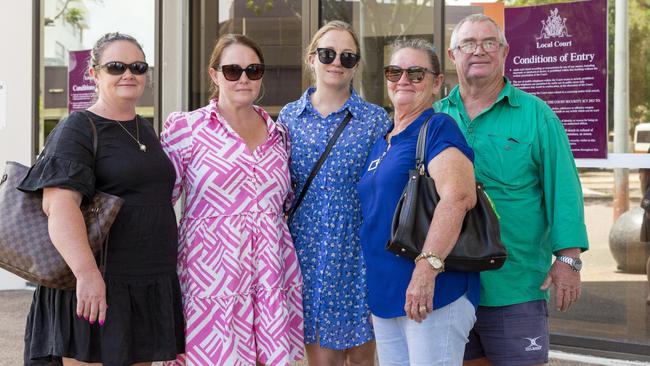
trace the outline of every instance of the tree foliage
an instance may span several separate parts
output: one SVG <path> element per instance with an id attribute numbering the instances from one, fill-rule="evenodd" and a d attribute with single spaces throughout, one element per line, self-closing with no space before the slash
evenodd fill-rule
<path id="1" fill-rule="evenodd" d="M 80 8 L 74 7 L 74 3 L 81 1 L 79 0 L 66 0 L 61 8 L 58 13 L 51 17 L 45 16 L 44 21 L 46 26 L 54 23 L 57 19 L 62 18 L 64 22 L 65 22 L 81 30 L 87 28 L 87 24 L 85 23 L 86 15 L 84 11 Z"/>

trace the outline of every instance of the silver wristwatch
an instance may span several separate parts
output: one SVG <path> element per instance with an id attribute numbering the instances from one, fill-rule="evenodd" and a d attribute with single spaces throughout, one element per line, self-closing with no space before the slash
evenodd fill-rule
<path id="1" fill-rule="evenodd" d="M 566 264 L 570 266 L 572 270 L 579 273 L 582 267 L 582 261 L 578 258 L 574 258 L 567 256 L 561 255 L 556 257 L 556 260 Z"/>

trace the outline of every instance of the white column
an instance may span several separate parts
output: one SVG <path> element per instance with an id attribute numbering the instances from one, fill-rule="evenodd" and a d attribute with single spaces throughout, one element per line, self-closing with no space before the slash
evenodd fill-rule
<path id="1" fill-rule="evenodd" d="M 629 55 L 628 24 L 628 0 L 616 0 L 615 5 L 615 53 L 614 108 L 614 153 L 628 153 L 629 129 Z M 629 184 L 628 169 L 622 168 L 614 169 L 614 219 L 616 219 L 623 213 L 629 209 Z"/>
<path id="2" fill-rule="evenodd" d="M 6 116 L 6 123 L 0 122 L 0 172 L 4 172 L 4 167 L 7 160 L 17 161 L 24 164 L 31 164 L 32 138 L 32 129 L 34 125 L 32 118 L 32 93 L 34 86 L 32 71 L 32 40 L 33 24 L 32 1 L 0 0 L 0 46 L 3 55 L 0 59 L 0 80 L 6 89 L 2 93 L 7 103 L 0 102 L 0 107 L 6 110 L 0 110 L 0 120 Z M 25 281 L 3 270 L 0 270 L 0 290 L 25 288 Z"/>
<path id="3" fill-rule="evenodd" d="M 157 21 L 161 22 L 160 33 L 162 49 L 157 51 L 159 58 L 158 66 L 160 74 L 160 84 L 156 86 L 160 91 L 159 115 L 163 123 L 171 111 L 188 111 L 189 83 L 189 26 L 189 5 L 188 0 L 167 0 L 160 2 L 162 17 Z M 180 219 L 186 201 L 182 196 L 175 206 L 176 218 Z"/>
<path id="4" fill-rule="evenodd" d="M 189 6 L 187 0 L 171 0 L 169 1 L 161 1 L 162 10 L 161 29 L 162 48 L 160 52 L 160 61 L 157 65 L 160 69 L 160 78 L 161 84 L 157 86 L 161 90 L 160 109 L 160 115 L 163 122 L 172 111 L 186 111 L 188 107 L 188 78 L 189 52 L 188 42 L 189 38 L 189 16 L 188 12 Z"/>

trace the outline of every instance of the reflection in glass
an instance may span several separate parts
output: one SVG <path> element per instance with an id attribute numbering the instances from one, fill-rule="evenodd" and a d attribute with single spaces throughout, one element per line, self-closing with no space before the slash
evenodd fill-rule
<path id="1" fill-rule="evenodd" d="M 147 61 L 150 66 L 146 88 L 137 108 L 137 113 L 151 120 L 154 115 L 154 86 L 153 82 L 154 54 L 154 26 L 155 0 L 139 0 L 135 3 L 131 0 L 114 0 L 108 1 L 86 0 L 71 1 L 51 0 L 41 0 L 42 32 L 41 58 L 39 65 L 41 77 L 39 111 L 39 144 L 36 148 L 37 153 L 41 151 L 45 139 L 58 122 L 68 114 L 68 74 L 69 52 L 87 49 L 91 49 L 95 41 L 105 33 L 119 31 L 134 36 L 142 45 L 147 57 Z"/>
<path id="2" fill-rule="evenodd" d="M 602 347 L 606 349 L 614 347 L 617 351 L 650 353 L 650 307 L 645 303 L 648 292 L 648 280 L 641 266 L 635 264 L 646 260 L 650 254 L 650 243 L 640 243 L 640 235 L 642 211 L 639 204 L 643 194 L 639 180 L 639 173 L 630 170 L 629 181 L 630 211 L 625 214 L 628 218 L 624 244 L 612 236 L 612 230 L 615 224 L 612 214 L 614 179 L 613 170 L 589 169 L 580 169 L 580 173 L 585 203 L 585 220 L 588 230 L 590 250 L 582 254 L 583 268 L 581 272 L 582 284 L 582 293 L 579 301 L 567 312 L 557 312 L 554 306 L 549 306 L 552 334 L 564 337 L 566 342 L 573 342 L 579 337 L 594 340 L 604 340 L 622 343 L 618 346 L 612 345 Z"/>
<path id="3" fill-rule="evenodd" d="M 195 46 L 192 52 L 192 85 L 191 108 L 197 108 L 207 103 L 210 81 L 206 71 L 212 48 L 219 35 L 229 33 L 237 33 L 247 35 L 258 43 L 263 51 L 266 66 L 260 100 L 255 103 L 264 107 L 274 117 L 286 103 L 299 97 L 302 89 L 302 24 L 302 0 L 294 0 L 265 2 L 259 1 L 238 1 L 230 0 L 215 2 L 203 0 L 193 10 L 193 31 L 191 43 Z M 205 30 L 197 28 L 201 22 Z"/>
<path id="4" fill-rule="evenodd" d="M 383 68 L 388 62 L 389 46 L 398 37 L 415 38 L 422 38 L 434 43 L 434 1 L 380 1 L 374 0 L 346 1 L 324 0 L 320 3 L 320 26 L 332 20 L 343 20 L 351 24 L 359 35 L 362 50 L 360 76 L 354 81 L 355 87 L 367 101 L 386 107 L 391 106 L 385 88 L 386 83 L 383 76 Z"/>

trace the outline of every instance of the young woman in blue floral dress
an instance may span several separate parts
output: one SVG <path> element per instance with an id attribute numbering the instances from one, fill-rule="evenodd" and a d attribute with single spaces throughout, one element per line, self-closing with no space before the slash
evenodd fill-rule
<path id="1" fill-rule="evenodd" d="M 303 300 L 306 351 L 310 365 L 342 365 L 347 362 L 357 365 L 372 365 L 374 361 L 374 338 L 367 301 L 364 264 L 359 241 L 361 217 L 358 194 L 356 187 L 369 151 L 374 141 L 387 131 L 390 121 L 384 109 L 362 99 L 352 87 L 351 81 L 359 66 L 360 54 L 358 38 L 348 23 L 332 21 L 320 28 L 311 41 L 304 61 L 314 77 L 315 85 L 307 89 L 300 99 L 285 106 L 280 114 L 279 120 L 288 126 L 292 142 L 291 163 L 291 174 L 296 196 L 300 194 L 312 169 L 324 150 L 331 136 L 347 115 L 351 113 L 351 118 L 312 183 L 290 222 L 290 228 L 300 263 L 304 281 Z"/>

